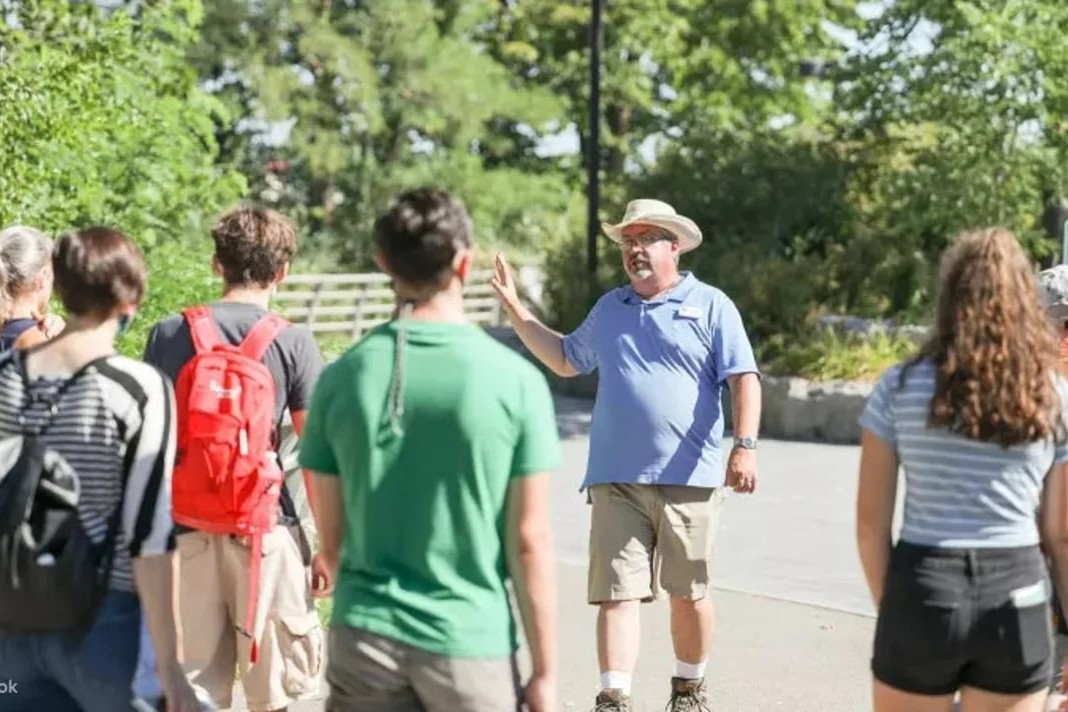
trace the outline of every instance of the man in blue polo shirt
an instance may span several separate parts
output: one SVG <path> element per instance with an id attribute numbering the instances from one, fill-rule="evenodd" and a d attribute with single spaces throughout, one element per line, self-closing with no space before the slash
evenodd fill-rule
<path id="1" fill-rule="evenodd" d="M 670 597 L 677 674 L 672 678 L 670 711 L 707 710 L 704 674 L 712 638 L 713 609 L 709 594 L 712 550 L 727 487 L 749 494 L 756 486 L 756 440 L 760 420 L 761 386 L 753 353 L 739 311 L 723 292 L 678 269 L 679 256 L 701 245 L 702 235 L 696 224 L 659 200 L 633 200 L 620 224 L 602 226 L 609 238 L 619 246 L 630 283 L 604 294 L 574 333 L 564 336 L 541 324 L 519 301 L 508 264 L 498 255 L 494 285 L 516 331 L 530 352 L 561 377 L 599 371 L 599 386 L 592 420 L 588 468 L 583 486 L 592 504 L 588 602 L 599 606 L 597 638 L 602 690 L 596 699 L 595 712 L 629 712 L 631 680 L 640 649 L 639 606 L 666 592 Z M 735 440 L 724 462 L 721 390 L 730 385 Z"/>

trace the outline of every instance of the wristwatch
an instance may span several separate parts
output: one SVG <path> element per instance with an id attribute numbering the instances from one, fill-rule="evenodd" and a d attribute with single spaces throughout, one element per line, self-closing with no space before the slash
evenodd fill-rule
<path id="1" fill-rule="evenodd" d="M 750 450 L 757 450 L 757 439 L 750 437 L 744 437 L 738 438 L 737 436 L 734 440 L 734 447 Z"/>

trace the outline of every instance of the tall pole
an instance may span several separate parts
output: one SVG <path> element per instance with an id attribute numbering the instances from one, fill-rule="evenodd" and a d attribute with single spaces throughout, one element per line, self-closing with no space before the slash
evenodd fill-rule
<path id="1" fill-rule="evenodd" d="M 603 41 L 602 24 L 602 0 L 592 0 L 592 16 L 590 30 L 590 93 L 589 102 L 587 160 L 588 180 L 587 189 L 588 209 L 587 232 L 587 266 L 591 287 L 596 289 L 597 251 L 599 228 L 598 213 L 600 198 L 599 182 L 600 156 L 600 84 L 601 54 Z"/>
<path id="2" fill-rule="evenodd" d="M 1063 226 L 1061 245 L 1061 264 L 1068 264 L 1068 219 L 1066 219 Z"/>

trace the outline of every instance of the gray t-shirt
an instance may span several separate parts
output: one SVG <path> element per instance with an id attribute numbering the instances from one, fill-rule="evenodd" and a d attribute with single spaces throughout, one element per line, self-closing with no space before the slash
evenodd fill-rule
<path id="1" fill-rule="evenodd" d="M 263 360 L 273 377 L 276 385 L 275 422 L 277 428 L 281 426 L 285 411 L 296 412 L 304 411 L 309 407 L 315 384 L 323 367 L 323 359 L 319 348 L 310 331 L 300 326 L 292 326 L 283 330 L 268 349 Z M 143 360 L 159 368 L 175 385 L 181 370 L 194 355 L 194 348 L 184 316 L 176 315 L 161 321 L 152 328 L 148 337 Z M 221 337 L 233 345 L 239 344 L 256 323 L 269 312 L 256 305 L 234 302 L 214 302 L 210 306 Z M 283 516 L 292 518 L 295 513 L 288 492 L 283 492 Z"/>
<path id="2" fill-rule="evenodd" d="M 315 383 L 323 367 L 323 359 L 317 344 L 309 331 L 299 326 L 291 326 L 279 334 L 264 356 L 264 362 L 274 378 L 277 388 L 277 397 L 275 405 L 275 423 L 280 426 L 286 409 L 295 412 L 306 410 L 310 403 Z M 144 360 L 158 368 L 176 384 L 180 371 L 194 355 L 194 349 L 186 321 L 180 314 L 163 320 L 152 328 L 145 347 Z M 256 305 L 233 302 L 214 302 L 210 306 L 222 338 L 234 345 L 239 344 L 255 324 L 269 312 Z"/>

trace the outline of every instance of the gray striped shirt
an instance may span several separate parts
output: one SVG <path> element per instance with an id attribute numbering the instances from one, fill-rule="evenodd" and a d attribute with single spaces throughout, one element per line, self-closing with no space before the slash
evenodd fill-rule
<path id="1" fill-rule="evenodd" d="M 935 367 L 927 360 L 910 369 L 903 388 L 899 388 L 901 364 L 889 369 L 877 384 L 860 419 L 861 426 L 894 447 L 905 474 L 905 505 L 901 539 L 914 544 L 952 548 L 989 548 L 1030 546 L 1040 543 L 1037 518 L 1045 477 L 1054 464 L 1068 460 L 1068 444 L 1045 441 L 1003 448 L 997 444 L 975 441 L 943 429 L 927 427 L 928 406 L 934 391 Z M 1063 403 L 1068 407 L 1068 383 L 1058 375 L 1058 389 Z"/>
<path id="2" fill-rule="evenodd" d="M 59 403 L 59 410 L 44 436 L 78 474 L 81 490 L 78 514 L 90 537 L 97 542 L 104 540 L 111 515 L 122 506 L 111 584 L 113 590 L 134 591 L 130 558 L 162 554 L 174 549 L 173 521 L 171 514 L 171 473 L 175 452 L 175 415 L 171 385 L 154 367 L 120 356 L 113 356 L 95 364 L 66 390 Z M 36 427 L 46 415 L 48 402 L 64 380 L 40 377 L 26 384 L 22 368 L 22 352 L 10 352 L 0 359 L 0 438 L 22 432 L 17 416 L 23 411 L 29 427 Z M 122 478 L 128 472 L 126 497 L 120 501 Z"/>

